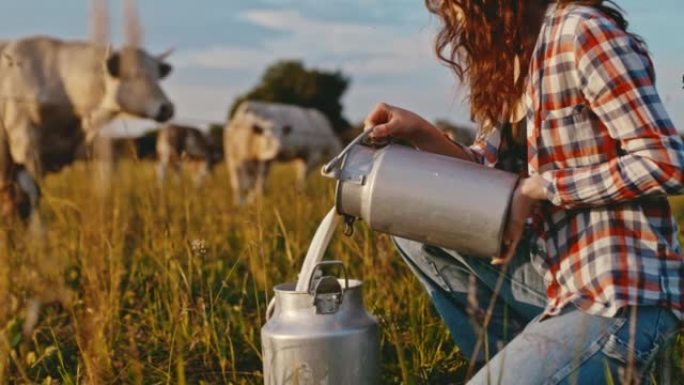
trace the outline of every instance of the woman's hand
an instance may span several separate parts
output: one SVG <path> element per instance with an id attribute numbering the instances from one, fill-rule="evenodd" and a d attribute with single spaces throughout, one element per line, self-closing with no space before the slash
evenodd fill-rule
<path id="1" fill-rule="evenodd" d="M 544 187 L 544 181 L 540 175 L 537 174 L 521 180 L 518 185 L 513 194 L 509 210 L 508 221 L 505 228 L 502 241 L 502 252 L 500 256 L 493 258 L 491 263 L 495 265 L 501 265 L 507 263 L 514 254 L 517 247 L 522 237 L 526 220 L 530 215 L 536 203 L 546 198 Z"/>
<path id="2" fill-rule="evenodd" d="M 437 140 L 442 141 L 444 139 L 438 129 L 418 115 L 410 111 L 383 103 L 380 103 L 370 112 L 364 122 L 366 130 L 373 128 L 372 137 L 379 138 L 390 136 L 405 140 L 418 148 L 430 147 L 431 143 Z"/>
<path id="3" fill-rule="evenodd" d="M 406 141 L 419 150 L 458 158 L 469 161 L 475 160 L 460 146 L 453 143 L 438 129 L 433 125 L 418 115 L 410 111 L 383 103 L 380 103 L 369 113 L 365 121 L 365 130 L 373 129 L 371 136 L 376 138 L 380 138 L 390 136 L 401 139 Z"/>

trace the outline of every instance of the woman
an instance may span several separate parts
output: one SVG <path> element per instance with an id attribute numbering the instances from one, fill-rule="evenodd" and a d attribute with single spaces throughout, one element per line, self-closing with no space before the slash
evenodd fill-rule
<path id="1" fill-rule="evenodd" d="M 507 169 L 523 175 L 514 193 L 501 254 L 490 261 L 400 239 L 395 240 L 400 253 L 431 294 L 433 302 L 462 351 L 482 367 L 471 380 L 471 384 L 574 384 L 637 383 L 645 380 L 656 351 L 676 333 L 684 308 L 684 260 L 677 239 L 677 227 L 665 195 L 684 191 L 684 147 L 655 90 L 653 68 L 644 44 L 638 37 L 627 32 L 627 24 L 619 10 L 606 1 L 538 0 L 426 0 L 427 6 L 444 24 L 435 41 L 438 55 L 468 87 L 472 116 L 481 127 L 479 139 L 469 148 L 449 141 L 433 126 L 412 112 L 382 103 L 367 116 L 366 124 L 376 137 L 388 136 L 401 137 L 420 149 Z"/>

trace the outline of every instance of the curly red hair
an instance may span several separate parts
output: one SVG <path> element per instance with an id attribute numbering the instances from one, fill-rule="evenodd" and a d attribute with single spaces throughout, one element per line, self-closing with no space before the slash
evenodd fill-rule
<path id="1" fill-rule="evenodd" d="M 453 70 L 461 82 L 469 88 L 468 100 L 471 108 L 471 119 L 480 125 L 485 130 L 493 124 L 509 118 L 523 93 L 530 59 L 542 20 L 537 23 L 530 23 L 528 16 L 534 7 L 544 6 L 555 1 L 562 6 L 573 3 L 578 3 L 596 7 L 615 20 L 626 31 L 627 23 L 618 7 L 608 0 L 425 0 L 426 8 L 441 20 L 442 25 L 435 40 L 435 50 L 439 59 Z M 519 64 L 520 76 L 515 80 L 515 66 L 516 58 Z"/>

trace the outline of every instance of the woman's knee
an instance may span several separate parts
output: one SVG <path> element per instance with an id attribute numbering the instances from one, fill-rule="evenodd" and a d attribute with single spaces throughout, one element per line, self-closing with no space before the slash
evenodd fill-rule
<path id="1" fill-rule="evenodd" d="M 664 308 L 651 306 L 631 307 L 624 308 L 619 317 L 625 318 L 625 322 L 621 328 L 605 337 L 598 351 L 558 384 L 591 383 L 590 379 L 600 379 L 601 383 L 647 384 L 649 375 L 653 367 L 654 360 L 658 353 L 666 346 L 677 330 L 678 320 L 670 310 Z"/>

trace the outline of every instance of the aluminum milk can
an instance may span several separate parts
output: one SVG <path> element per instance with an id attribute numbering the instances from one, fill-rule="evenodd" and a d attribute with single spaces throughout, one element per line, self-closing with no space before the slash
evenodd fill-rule
<path id="1" fill-rule="evenodd" d="M 342 279 L 332 276 L 314 277 L 324 265 L 340 265 L 344 272 L 344 267 L 340 261 L 325 261 L 317 265 L 309 281 L 309 292 L 295 292 L 295 282 L 278 285 L 274 288 L 275 297 L 267 312 L 267 321 L 261 331 L 263 357 L 264 383 L 268 385 L 354 385 L 378 383 L 380 367 L 380 347 L 378 322 L 364 309 L 362 297 L 362 282 L 346 278 L 346 270 Z"/>
<path id="2" fill-rule="evenodd" d="M 518 180 L 517 175 L 455 158 L 421 151 L 394 143 L 381 147 L 364 145 L 370 130 L 357 137 L 336 157 L 323 167 L 323 175 L 337 179 L 336 206 L 338 213 L 343 214 L 349 227 L 359 217 L 375 230 L 472 255 L 490 257 L 499 254 L 510 201 Z"/>

